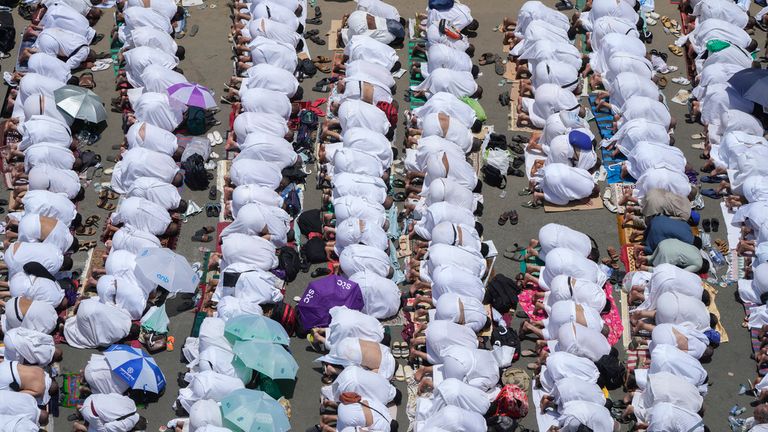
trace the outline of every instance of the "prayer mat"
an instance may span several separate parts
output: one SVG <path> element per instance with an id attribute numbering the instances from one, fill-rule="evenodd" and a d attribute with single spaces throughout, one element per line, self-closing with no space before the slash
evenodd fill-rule
<path id="1" fill-rule="evenodd" d="M 26 48 L 31 48 L 35 41 L 36 40 L 24 40 L 23 37 L 19 44 L 17 54 L 17 60 L 15 64 L 15 72 L 28 72 L 28 67 L 20 65 L 20 58 L 22 54 Z"/>
<path id="2" fill-rule="evenodd" d="M 331 26 L 329 32 L 327 33 L 328 39 L 328 48 L 330 51 L 343 50 L 343 48 L 339 44 L 340 38 L 339 31 L 342 27 L 342 20 L 331 20 Z"/>
<path id="3" fill-rule="evenodd" d="M 721 337 L 720 342 L 725 343 L 729 342 L 729 337 L 727 331 L 722 324 L 719 310 L 716 303 L 716 299 L 718 292 L 717 288 L 704 280 L 703 285 L 705 290 L 709 293 L 711 300 L 710 304 L 707 308 L 710 313 L 717 317 L 718 323 L 716 329 L 720 334 Z"/>
<path id="4" fill-rule="evenodd" d="M 545 161 L 547 156 L 542 155 L 544 154 L 536 150 L 530 151 L 526 148 L 524 153 L 525 169 L 525 173 L 528 180 L 530 180 L 532 176 L 531 174 L 533 167 L 536 162 L 540 160 Z"/>
<path id="5" fill-rule="evenodd" d="M 540 406 L 542 398 L 544 394 L 542 390 L 538 388 L 531 388 L 532 400 L 538 428 L 536 429 L 539 431 L 549 431 L 551 427 L 558 426 L 559 422 L 557 420 L 560 414 L 555 410 L 549 409 L 544 412 L 543 413 Z M 542 371 L 546 368 L 543 366 Z"/>
<path id="6" fill-rule="evenodd" d="M 613 114 L 609 112 L 598 111 L 596 104 L 596 93 L 594 93 L 589 95 L 588 100 L 589 100 L 590 108 L 594 116 L 594 120 L 598 128 L 600 135 L 603 139 L 609 139 L 613 136 L 614 132 L 612 129 L 613 125 Z"/>
<path id="7" fill-rule="evenodd" d="M 545 201 L 544 206 L 544 211 L 548 213 L 572 211 L 580 211 L 597 210 L 603 208 L 603 204 L 599 194 L 596 196 L 571 202 L 566 205 L 556 205 Z"/>
<path id="8" fill-rule="evenodd" d="M 629 348 L 626 350 L 627 358 L 626 364 L 628 372 L 638 368 L 644 369 L 645 368 L 649 368 L 651 360 L 650 353 L 647 345 L 644 344 L 637 348 Z"/>
<path id="9" fill-rule="evenodd" d="M 80 404 L 82 404 L 83 400 L 77 397 L 79 393 L 78 389 L 80 380 L 82 379 L 83 375 L 79 373 L 70 373 L 61 374 L 63 379 L 61 388 L 60 406 L 68 408 L 73 408 Z"/>

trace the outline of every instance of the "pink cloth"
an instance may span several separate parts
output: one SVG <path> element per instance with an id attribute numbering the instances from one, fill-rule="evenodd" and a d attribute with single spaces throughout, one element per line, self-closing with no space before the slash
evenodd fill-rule
<path id="1" fill-rule="evenodd" d="M 606 294 L 607 301 L 611 304 L 611 310 L 608 314 L 600 315 L 609 329 L 609 333 L 607 338 L 610 345 L 614 345 L 621 338 L 623 330 L 623 325 L 619 309 L 617 307 L 612 294 L 613 286 L 609 283 L 605 283 L 603 288 Z M 534 294 L 541 291 L 537 289 L 530 290 L 524 290 L 518 297 L 519 304 L 522 309 L 529 317 L 532 321 L 539 321 L 547 317 L 545 310 L 534 311 Z"/>

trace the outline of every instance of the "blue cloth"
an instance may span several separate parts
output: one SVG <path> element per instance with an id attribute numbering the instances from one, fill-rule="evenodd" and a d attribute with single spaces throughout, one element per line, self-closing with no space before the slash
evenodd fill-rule
<path id="1" fill-rule="evenodd" d="M 587 151 L 592 150 L 592 141 L 590 137 L 586 134 L 580 131 L 574 130 L 568 134 L 569 143 L 574 147 L 578 149 Z"/>
<path id="2" fill-rule="evenodd" d="M 428 0 L 428 9 L 434 9 L 440 11 L 445 11 L 451 9 L 454 5 L 454 0 Z"/>
<path id="3" fill-rule="evenodd" d="M 664 215 L 658 215 L 651 218 L 647 223 L 647 227 L 645 231 L 645 253 L 650 254 L 654 252 L 659 243 L 667 239 L 673 238 L 688 244 L 694 244 L 694 236 L 688 223 L 679 219 L 674 219 Z"/>

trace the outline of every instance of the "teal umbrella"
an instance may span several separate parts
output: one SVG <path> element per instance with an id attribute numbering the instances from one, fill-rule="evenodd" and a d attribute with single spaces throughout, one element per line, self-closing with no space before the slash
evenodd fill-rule
<path id="1" fill-rule="evenodd" d="M 254 370 L 263 374 L 272 379 L 295 379 L 299 366 L 293 357 L 283 346 L 261 341 L 252 340 L 250 341 L 239 341 L 234 343 L 233 350 L 236 358 L 246 368 Z M 236 360 L 233 364 L 238 364 Z"/>
<path id="2" fill-rule="evenodd" d="M 280 323 L 265 317 L 258 315 L 240 315 L 231 318 L 226 322 L 225 329 L 225 336 L 230 343 L 234 344 L 238 341 L 249 341 L 251 340 L 289 345 L 290 339 L 286 331 Z"/>
<path id="3" fill-rule="evenodd" d="M 234 431 L 249 432 L 284 432 L 289 431 L 291 427 L 284 409 L 280 404 L 265 393 L 260 391 L 245 389 L 240 389 L 232 392 L 220 401 L 223 426 Z"/>

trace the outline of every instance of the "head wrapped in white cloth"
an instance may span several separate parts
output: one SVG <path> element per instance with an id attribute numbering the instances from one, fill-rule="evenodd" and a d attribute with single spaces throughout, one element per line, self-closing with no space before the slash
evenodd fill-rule
<path id="1" fill-rule="evenodd" d="M 753 269 L 753 280 L 748 284 L 739 284 L 738 289 L 740 296 L 743 301 L 755 304 L 765 304 L 764 298 L 764 294 L 768 292 L 768 262 L 764 262 Z"/>
<path id="2" fill-rule="evenodd" d="M 471 411 L 482 414 L 486 413 L 490 406 L 490 402 L 485 392 L 461 381 L 457 379 L 450 378 L 445 380 L 436 387 L 433 393 L 433 403 L 431 407 L 431 414 L 447 406 L 456 406 Z"/>
<path id="3" fill-rule="evenodd" d="M 207 399 L 202 399 L 193 404 L 189 412 L 189 426 L 190 432 L 196 432 L 201 428 L 208 425 L 219 427 L 223 426 L 221 412 L 219 405 L 215 400 Z"/>
<path id="4" fill-rule="evenodd" d="M 22 302 L 27 303 L 28 299 L 20 297 L 15 297 L 5 303 L 5 311 L 4 330 L 8 330 L 19 327 L 36 330 L 49 335 L 55 329 L 57 321 L 57 315 L 53 306 L 47 302 L 41 301 L 32 301 L 26 311 L 22 311 Z"/>
<path id="5" fill-rule="evenodd" d="M 551 282 L 554 277 L 558 275 L 563 274 L 579 279 L 583 279 L 595 283 L 600 286 L 604 284 L 608 277 L 600 270 L 596 263 L 586 258 L 581 254 L 570 249 L 564 248 L 555 248 L 548 253 L 544 268 L 539 278 L 539 283 L 542 289 L 548 290 Z"/>
<path id="6" fill-rule="evenodd" d="M 566 352 L 558 351 L 552 353 L 547 357 L 546 366 L 539 375 L 542 391 L 549 394 L 553 391 L 555 383 L 560 380 L 567 377 L 574 377 L 588 383 L 596 383 L 600 375 L 599 371 L 595 365 L 590 359 Z"/>
<path id="7" fill-rule="evenodd" d="M 446 379 L 457 379 L 483 391 L 487 392 L 494 389 L 499 380 L 499 364 L 491 351 L 482 349 L 459 346 L 453 346 L 445 349 L 443 353 L 443 365 L 435 367 L 434 382 L 439 385 L 439 375 Z"/>
<path id="8" fill-rule="evenodd" d="M 60 285 L 55 281 L 46 278 L 29 275 L 23 272 L 18 272 L 9 279 L 9 289 L 12 297 L 24 297 L 33 300 L 43 301 L 54 307 L 58 307 L 64 298 L 64 292 Z"/>
<path id="9" fill-rule="evenodd" d="M 236 390 L 244 388 L 243 382 L 238 378 L 228 376 L 212 371 L 203 371 L 192 375 L 187 387 L 179 390 L 178 402 L 188 413 L 191 409 L 193 404 L 202 399 L 220 400 L 232 392 Z"/>
<path id="10" fill-rule="evenodd" d="M 64 335 L 69 345 L 78 348 L 94 348 L 108 346 L 124 338 L 129 334 L 131 326 L 131 315 L 121 308 L 110 304 L 101 303 L 97 298 L 91 298 L 80 302 L 76 315 L 67 319 L 64 326 Z"/>
<path id="11" fill-rule="evenodd" d="M 705 334 L 697 330 L 692 329 L 686 326 L 671 324 L 659 324 L 652 330 L 652 339 L 649 345 L 650 352 L 654 351 L 656 346 L 661 345 L 671 345 L 687 353 L 697 359 L 700 359 L 705 353 L 709 345 L 709 340 Z"/>
<path id="12" fill-rule="evenodd" d="M 444 244 L 458 247 L 475 252 L 480 252 L 482 243 L 479 235 L 474 226 L 470 226 L 463 224 L 459 224 L 448 221 L 444 221 L 436 225 L 432 230 L 432 236 L 431 240 L 433 244 Z"/>
<path id="13" fill-rule="evenodd" d="M 699 298 L 692 297 L 674 292 L 665 292 L 659 296 L 657 300 L 655 320 L 657 324 L 667 323 L 680 324 L 686 323 L 696 329 L 703 332 L 710 328 L 710 317 L 709 312 L 706 307 Z"/>
<path id="14" fill-rule="evenodd" d="M 569 323 L 559 327 L 557 338 L 558 342 L 556 347 L 557 351 L 565 351 L 579 356 L 588 358 L 594 362 L 598 361 L 601 357 L 610 353 L 611 347 L 606 338 L 599 332 L 577 323 Z"/>
<path id="15" fill-rule="evenodd" d="M 364 270 L 369 270 L 383 277 L 388 277 L 392 268 L 389 256 L 386 252 L 371 246 L 360 244 L 354 244 L 346 247 L 339 256 L 339 260 L 342 271 L 346 275 L 352 275 Z"/>

